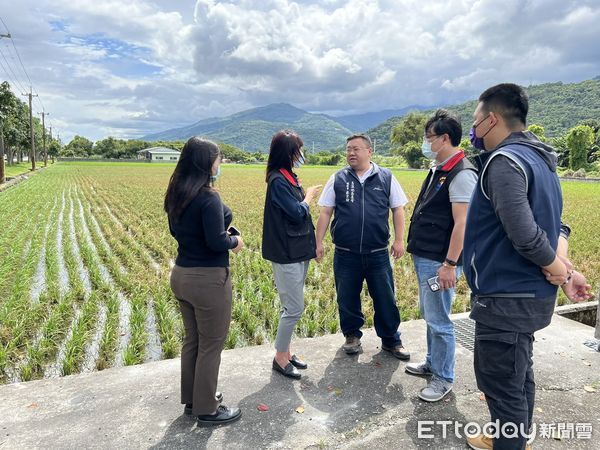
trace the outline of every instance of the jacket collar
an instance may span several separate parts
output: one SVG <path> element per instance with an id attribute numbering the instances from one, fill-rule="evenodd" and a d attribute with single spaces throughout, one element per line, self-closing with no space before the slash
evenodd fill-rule
<path id="1" fill-rule="evenodd" d="M 299 187 L 300 185 L 296 175 L 294 173 L 287 170 L 283 168 L 280 168 L 279 171 L 284 177 L 292 186 Z"/>

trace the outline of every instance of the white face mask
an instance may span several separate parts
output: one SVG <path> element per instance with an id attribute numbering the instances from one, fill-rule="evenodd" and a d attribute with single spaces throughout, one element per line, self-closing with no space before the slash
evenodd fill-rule
<path id="1" fill-rule="evenodd" d="M 293 167 L 296 168 L 300 168 L 305 162 L 305 158 L 303 153 L 301 153 L 300 158 L 294 162 Z"/>
<path id="2" fill-rule="evenodd" d="M 437 155 L 436 153 L 432 151 L 431 147 L 431 143 L 427 142 L 424 138 L 421 149 L 423 155 L 427 158 L 433 160 L 435 159 Z"/>

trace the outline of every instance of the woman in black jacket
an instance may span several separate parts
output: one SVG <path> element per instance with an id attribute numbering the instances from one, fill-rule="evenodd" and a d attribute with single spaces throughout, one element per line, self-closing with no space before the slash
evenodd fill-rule
<path id="1" fill-rule="evenodd" d="M 276 352 L 272 366 L 274 370 L 288 377 L 298 379 L 302 377 L 296 368 L 305 369 L 308 365 L 291 352 L 290 343 L 295 326 L 304 309 L 304 285 L 310 260 L 316 256 L 316 245 L 314 229 L 308 205 L 317 194 L 320 186 L 310 187 L 305 193 L 292 167 L 299 167 L 305 161 L 302 152 L 303 141 L 296 133 L 285 130 L 275 134 L 272 139 L 269 155 L 266 180 L 268 184 L 265 204 L 262 246 L 263 258 L 271 261 L 276 285 L 282 305 L 282 311 L 275 344 Z"/>
<path id="2" fill-rule="evenodd" d="M 171 233 L 178 243 L 178 252 L 176 262 L 171 274 L 171 288 L 178 301 L 183 318 L 185 333 L 181 356 L 181 402 L 185 405 L 184 414 L 196 416 L 199 423 L 214 424 L 228 423 L 241 417 L 241 410 L 221 405 L 222 395 L 216 392 L 221 355 L 230 324 L 232 301 L 232 290 L 229 267 L 229 250 L 238 253 L 244 244 L 240 236 L 230 236 L 227 230 L 232 220 L 232 212 L 221 200 L 212 184 L 220 173 L 221 153 L 216 143 L 193 136 L 183 147 L 180 159 L 171 177 L 165 197 L 164 208 L 167 214 Z"/>

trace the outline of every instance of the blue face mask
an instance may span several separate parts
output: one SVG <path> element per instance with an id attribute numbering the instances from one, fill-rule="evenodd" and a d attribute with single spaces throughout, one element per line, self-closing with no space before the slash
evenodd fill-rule
<path id="1" fill-rule="evenodd" d="M 294 162 L 293 167 L 295 168 L 299 168 L 305 163 L 305 159 L 303 154 L 301 152 L 300 158 Z"/>
<path id="2" fill-rule="evenodd" d="M 430 143 L 425 139 L 424 138 L 421 149 L 423 155 L 427 158 L 433 160 L 435 159 L 437 154 L 436 153 L 432 151 L 431 146 L 432 144 Z"/>
<path id="3" fill-rule="evenodd" d="M 219 164 L 216 174 L 211 176 L 211 181 L 214 182 L 220 177 L 221 173 L 221 167 Z"/>

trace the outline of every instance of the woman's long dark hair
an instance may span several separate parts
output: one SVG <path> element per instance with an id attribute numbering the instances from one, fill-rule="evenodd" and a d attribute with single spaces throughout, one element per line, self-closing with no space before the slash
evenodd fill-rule
<path id="1" fill-rule="evenodd" d="M 274 171 L 277 171 L 282 168 L 291 171 L 293 163 L 301 158 L 301 148 L 304 146 L 303 141 L 296 132 L 288 130 L 283 130 L 278 132 L 273 136 L 270 147 L 266 173 L 266 181 L 268 182 L 269 175 Z"/>
<path id="2" fill-rule="evenodd" d="M 219 147 L 214 142 L 198 137 L 192 137 L 186 143 L 183 148 L 178 162 L 169 182 L 164 201 L 164 209 L 168 216 L 170 223 L 175 223 L 192 200 L 203 190 L 212 188 L 212 166 L 221 153 Z"/>

